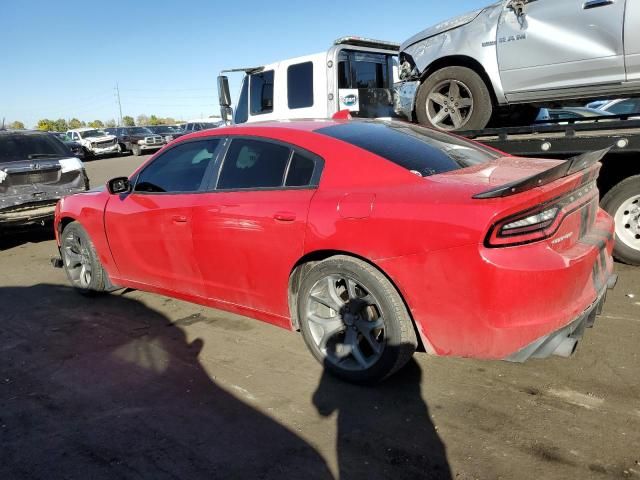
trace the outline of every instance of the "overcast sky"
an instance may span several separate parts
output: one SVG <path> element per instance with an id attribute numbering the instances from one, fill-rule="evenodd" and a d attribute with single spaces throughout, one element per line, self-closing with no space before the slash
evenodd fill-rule
<path id="1" fill-rule="evenodd" d="M 114 87 L 119 83 L 123 115 L 155 114 L 185 119 L 218 114 L 216 77 L 222 68 L 259 65 L 328 49 L 334 39 L 349 34 L 400 42 L 434 23 L 489 4 L 490 0 L 454 0 L 450 1 L 420 0 L 391 1 L 333 0 L 288 2 L 284 1 L 144 0 L 77 1 L 21 0 L 2 2 L 0 9 L 0 31 L 4 39 L 0 67 L 0 118 L 5 117 L 8 122 L 19 120 L 32 128 L 40 118 L 115 119 L 119 116 Z M 232 81 L 232 89 L 237 90 L 239 78 Z"/>

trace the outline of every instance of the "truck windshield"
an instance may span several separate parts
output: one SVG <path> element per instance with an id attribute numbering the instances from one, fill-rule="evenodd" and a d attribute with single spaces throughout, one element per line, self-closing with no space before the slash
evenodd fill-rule
<path id="1" fill-rule="evenodd" d="M 153 134 L 148 128 L 138 127 L 135 127 L 128 129 L 128 133 L 134 135 L 149 135 Z"/>
<path id="2" fill-rule="evenodd" d="M 98 130 L 86 130 L 88 131 L 84 131 L 78 132 L 81 138 L 85 138 L 98 137 L 104 136 L 106 134 L 102 131 Z"/>
<path id="3" fill-rule="evenodd" d="M 408 123 L 391 121 L 387 122 L 364 120 L 358 121 L 355 120 L 316 130 L 316 132 L 347 142 L 386 159 L 423 177 L 467 167 L 487 162 L 500 157 L 499 153 L 463 139 L 440 132 L 416 126 Z"/>
<path id="4" fill-rule="evenodd" d="M 0 163 L 49 157 L 54 158 L 70 157 L 71 155 L 60 141 L 48 134 L 0 134 Z"/>

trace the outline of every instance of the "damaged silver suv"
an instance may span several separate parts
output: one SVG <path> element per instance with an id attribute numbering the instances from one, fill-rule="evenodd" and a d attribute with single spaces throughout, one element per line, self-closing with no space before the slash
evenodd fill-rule
<path id="1" fill-rule="evenodd" d="M 399 60 L 400 83 L 396 85 L 395 111 L 424 125 L 446 130 L 481 130 L 491 122 L 496 126 L 529 124 L 536 118 L 538 107 L 558 105 L 583 105 L 587 99 L 640 95 L 640 0 L 502 0 L 485 8 L 444 22 L 418 33 L 401 45 Z"/>
<path id="2" fill-rule="evenodd" d="M 60 198 L 67 195 L 84 191 L 89 188 L 89 181 L 82 162 L 76 158 L 60 140 L 45 132 L 0 130 L 0 231 L 8 227 L 12 227 L 41 224 L 53 219 L 55 205 Z"/>

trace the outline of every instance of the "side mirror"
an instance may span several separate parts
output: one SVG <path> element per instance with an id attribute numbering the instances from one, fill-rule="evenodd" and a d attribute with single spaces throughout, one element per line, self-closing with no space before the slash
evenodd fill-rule
<path id="1" fill-rule="evenodd" d="M 119 177 L 112 179 L 107 182 L 107 189 L 110 194 L 116 194 L 127 193 L 131 191 L 131 185 L 127 177 Z"/>
<path id="2" fill-rule="evenodd" d="M 221 106 L 221 117 L 225 125 L 231 125 L 233 122 L 233 109 L 230 107 Z"/>
<path id="3" fill-rule="evenodd" d="M 228 76 L 218 76 L 217 80 L 218 82 L 219 105 L 222 107 L 231 107 L 231 98 L 228 80 Z"/>

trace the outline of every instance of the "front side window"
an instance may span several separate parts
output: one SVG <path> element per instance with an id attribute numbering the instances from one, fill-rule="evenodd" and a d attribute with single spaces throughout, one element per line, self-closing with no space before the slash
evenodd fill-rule
<path id="1" fill-rule="evenodd" d="M 273 110 L 274 78 L 274 70 L 254 74 L 250 76 L 250 109 L 252 115 L 271 113 Z"/>
<path id="2" fill-rule="evenodd" d="M 205 173 L 214 160 L 215 151 L 221 140 L 217 138 L 180 144 L 166 151 L 160 155 L 148 166 L 142 171 L 137 180 L 135 187 L 136 192 L 158 193 L 171 192 L 175 193 L 184 192 L 194 192 L 199 190 L 205 178 Z"/>
<path id="3" fill-rule="evenodd" d="M 287 70 L 287 83 L 288 105 L 290 109 L 304 108 L 313 106 L 314 101 L 313 80 L 313 62 L 306 62 L 304 63 L 289 66 Z"/>
<path id="4" fill-rule="evenodd" d="M 220 174 L 217 189 L 239 189 L 279 187 L 283 185 L 285 172 L 290 158 L 291 149 L 285 146 L 263 141 L 250 139 L 234 139 L 231 144 L 226 155 Z"/>

